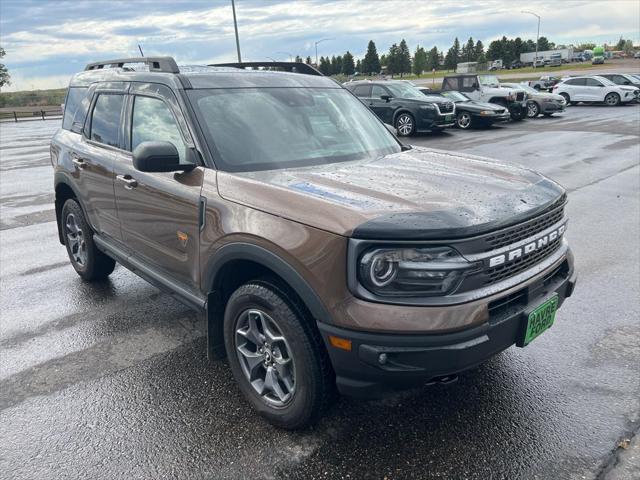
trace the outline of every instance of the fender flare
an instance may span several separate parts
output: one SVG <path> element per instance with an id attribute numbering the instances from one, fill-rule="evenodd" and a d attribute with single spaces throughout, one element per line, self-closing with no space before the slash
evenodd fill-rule
<path id="1" fill-rule="evenodd" d="M 395 128 L 395 123 L 397 119 L 398 116 L 402 113 L 407 113 L 413 117 L 415 122 L 416 115 L 406 108 L 401 108 L 394 112 L 393 119 L 393 125 Z"/>
<path id="2" fill-rule="evenodd" d="M 61 172 L 56 172 L 54 175 L 54 193 L 55 193 L 59 185 L 63 184 L 69 188 L 73 193 L 84 214 L 86 222 L 90 223 L 86 210 L 81 200 L 81 197 L 76 187 L 73 183 L 68 174 Z M 56 220 L 60 243 L 64 245 L 64 239 L 60 217 L 63 205 L 58 205 L 58 200 L 56 194 L 55 203 L 55 208 Z M 92 229 L 94 226 L 90 225 Z"/>
<path id="3" fill-rule="evenodd" d="M 318 295 L 308 283 L 293 266 L 276 254 L 262 247 L 250 243 L 234 242 L 225 245 L 218 249 L 212 258 L 208 261 L 204 271 L 203 284 L 209 291 L 213 291 L 222 268 L 231 261 L 240 260 L 252 261 L 269 269 L 283 279 L 298 296 L 316 320 L 325 323 L 331 323 L 331 316 Z"/>

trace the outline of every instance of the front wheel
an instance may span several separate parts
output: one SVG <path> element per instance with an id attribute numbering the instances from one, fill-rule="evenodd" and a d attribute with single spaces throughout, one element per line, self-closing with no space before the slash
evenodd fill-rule
<path id="1" fill-rule="evenodd" d="M 560 93 L 560 94 L 564 99 L 566 103 L 566 104 L 568 107 L 571 103 L 570 98 L 568 94 L 563 92 L 564 93 Z"/>
<path id="2" fill-rule="evenodd" d="M 606 95 L 604 100 L 605 102 L 608 106 L 616 106 L 620 104 L 620 96 L 616 93 L 613 93 L 613 92 Z"/>
<path id="3" fill-rule="evenodd" d="M 230 367 L 242 393 L 255 410 L 264 418 L 275 426 L 288 429 L 304 428 L 318 418 L 329 402 L 335 383 L 328 356 L 314 322 L 296 297 L 274 282 L 255 280 L 240 287 L 229 297 L 224 316 L 224 336 Z"/>
<path id="4" fill-rule="evenodd" d="M 72 265 L 78 274 L 85 280 L 91 281 L 104 279 L 115 269 L 115 261 L 104 253 L 97 249 L 93 240 L 93 232 L 86 220 L 82 209 L 76 200 L 70 199 L 64 203 L 61 214 L 62 227 L 64 232 L 65 245 Z"/>
<path id="5" fill-rule="evenodd" d="M 412 115 L 408 113 L 402 113 L 397 116 L 395 123 L 395 126 L 399 136 L 409 136 L 413 134 L 415 130 L 415 123 L 414 119 Z"/>
<path id="6" fill-rule="evenodd" d="M 463 129 L 467 129 L 471 128 L 473 121 L 470 113 L 466 112 L 459 112 L 456 117 L 456 124 L 458 128 Z"/>
<path id="7" fill-rule="evenodd" d="M 530 118 L 534 118 L 538 116 L 540 112 L 540 108 L 536 102 L 532 101 L 527 104 L 527 117 Z"/>

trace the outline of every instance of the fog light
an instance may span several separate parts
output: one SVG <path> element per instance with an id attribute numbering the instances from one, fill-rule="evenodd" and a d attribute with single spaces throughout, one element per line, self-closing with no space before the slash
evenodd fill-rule
<path id="1" fill-rule="evenodd" d="M 386 364 L 388 359 L 388 358 L 386 353 L 381 353 L 378 358 L 379 363 L 382 365 Z"/>

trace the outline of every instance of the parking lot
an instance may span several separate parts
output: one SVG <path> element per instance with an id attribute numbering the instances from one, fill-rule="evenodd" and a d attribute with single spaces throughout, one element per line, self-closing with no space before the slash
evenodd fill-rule
<path id="1" fill-rule="evenodd" d="M 382 400 L 365 402 L 341 398 L 313 430 L 293 433 L 273 429 L 247 408 L 225 361 L 207 362 L 203 321 L 190 310 L 121 267 L 102 284 L 83 283 L 68 262 L 66 251 L 57 241 L 48 141 L 60 120 L 0 124 L 0 305 L 0 478 L 239 478 L 388 478 L 518 478 L 587 479 L 604 478 L 612 468 L 631 468 L 618 443 L 627 438 L 637 450 L 640 421 L 640 284 L 640 107 L 570 106 L 564 114 L 470 131 L 451 130 L 412 137 L 408 143 L 478 155 L 535 169 L 562 183 L 569 190 L 569 239 L 574 250 L 579 279 L 574 296 L 560 310 L 554 326 L 526 349 L 511 348 L 452 384 L 420 388 Z"/>

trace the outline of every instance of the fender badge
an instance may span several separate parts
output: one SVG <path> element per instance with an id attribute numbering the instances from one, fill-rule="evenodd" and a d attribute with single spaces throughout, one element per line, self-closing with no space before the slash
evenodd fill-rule
<path id="1" fill-rule="evenodd" d="M 183 232 L 178 230 L 177 233 L 177 237 L 180 243 L 183 248 L 186 247 L 188 239 L 188 235 L 187 234 Z"/>

